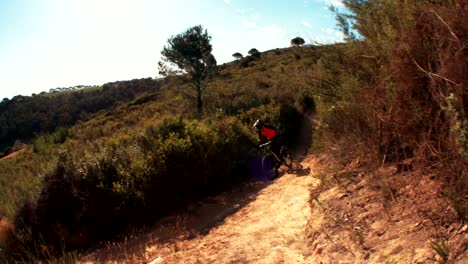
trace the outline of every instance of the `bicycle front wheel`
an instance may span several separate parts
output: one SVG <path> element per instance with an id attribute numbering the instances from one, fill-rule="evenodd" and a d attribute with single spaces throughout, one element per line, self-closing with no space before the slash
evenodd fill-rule
<path id="1" fill-rule="evenodd" d="M 274 158 L 271 154 L 262 158 L 262 170 L 264 178 L 271 180 L 275 178 L 277 169 L 275 167 L 275 162 Z"/>

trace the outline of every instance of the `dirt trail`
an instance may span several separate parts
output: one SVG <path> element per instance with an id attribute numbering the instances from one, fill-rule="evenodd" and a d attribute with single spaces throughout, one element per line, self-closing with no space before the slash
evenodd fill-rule
<path id="1" fill-rule="evenodd" d="M 354 165 L 332 176 L 321 168 L 320 160 L 309 155 L 302 163 L 303 167 L 312 170 L 303 169 L 290 174 L 286 173 L 273 182 L 253 182 L 188 207 L 186 211 L 166 218 L 157 224 L 157 228 L 138 237 L 115 244 L 82 258 L 81 263 L 149 263 L 153 264 L 180 263 L 318 263 L 436 263 L 441 259 L 431 245 L 445 240 L 451 252 L 447 254 L 448 263 L 468 263 L 468 224 L 457 222 L 449 201 L 440 196 L 440 182 L 426 176 L 415 174 L 395 174 L 395 169 L 390 167 L 371 172 L 359 172 Z"/>
<path id="2" fill-rule="evenodd" d="M 149 263 L 156 259 L 162 259 L 164 263 L 308 263 L 304 258 L 303 252 L 307 243 L 305 231 L 311 214 L 309 200 L 311 188 L 319 184 L 319 180 L 313 177 L 310 170 L 301 170 L 293 174 L 285 173 L 273 182 L 257 182 L 233 191 L 218 196 L 193 206 L 189 206 L 187 215 L 169 217 L 158 224 L 158 228 L 145 235 L 98 251 L 83 258 L 79 263 L 93 263 L 97 262 L 114 263 Z"/>
<path id="3" fill-rule="evenodd" d="M 255 200 L 226 219 L 223 225 L 213 229 L 207 235 L 176 242 L 176 246 L 166 245 L 166 252 L 161 252 L 161 244 L 146 248 L 147 252 L 164 253 L 157 255 L 162 257 L 165 263 L 306 263 L 303 256 L 305 233 L 305 227 L 310 217 L 311 210 L 309 204 L 310 188 L 319 181 L 309 175 L 299 176 L 292 174 L 285 174 L 272 184 L 261 190 Z"/>

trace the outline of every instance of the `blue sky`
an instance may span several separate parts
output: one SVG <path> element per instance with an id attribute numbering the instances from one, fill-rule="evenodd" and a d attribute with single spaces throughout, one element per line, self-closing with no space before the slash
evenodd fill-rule
<path id="1" fill-rule="evenodd" d="M 180 33 L 192 26 L 201 24 L 212 37 L 213 52 L 219 64 L 233 60 L 232 54 L 238 52 L 245 54 L 253 47 L 261 51 L 289 46 L 290 39 L 300 35 L 309 43 L 313 41 L 324 43 L 342 41 L 342 34 L 337 31 L 333 15 L 327 8 L 331 4 L 342 8 L 341 0 L 174 0 L 0 0 L 0 99 L 6 97 L 10 98 L 16 95 L 29 95 L 54 88 L 81 85 L 100 85 L 110 81 L 155 77 L 161 50 L 169 37 Z"/>

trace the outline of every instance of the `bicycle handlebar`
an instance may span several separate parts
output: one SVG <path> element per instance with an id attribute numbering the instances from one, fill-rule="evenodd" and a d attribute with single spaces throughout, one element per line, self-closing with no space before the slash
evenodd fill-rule
<path id="1" fill-rule="evenodd" d="M 266 146 L 271 145 L 272 142 L 270 141 L 267 142 L 263 144 L 260 144 L 259 147 L 262 148 Z"/>

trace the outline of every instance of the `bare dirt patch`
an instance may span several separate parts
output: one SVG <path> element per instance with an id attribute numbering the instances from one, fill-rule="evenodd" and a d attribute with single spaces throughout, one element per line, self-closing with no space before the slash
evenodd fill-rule
<path id="1" fill-rule="evenodd" d="M 10 159 L 15 157 L 22 153 L 24 153 L 27 149 L 27 147 L 25 147 L 19 150 L 9 154 L 1 158 L 0 157 L 0 161 L 3 160 Z"/>
<path id="2" fill-rule="evenodd" d="M 467 251 L 468 247 L 468 226 L 458 218 L 448 199 L 442 195 L 442 185 L 434 175 L 422 175 L 418 173 L 397 173 L 397 166 L 387 166 L 371 172 L 364 170 L 357 159 L 339 172 L 326 171 L 328 156 L 317 159 L 314 167 L 318 169 L 322 164 L 322 186 L 314 191 L 311 196 L 312 216 L 308 225 L 308 245 L 306 255 L 311 256 L 311 263 L 457 263 L 468 263 Z"/>
<path id="3" fill-rule="evenodd" d="M 14 228 L 12 224 L 0 218 L 0 246 L 4 245 L 9 238 L 13 233 Z"/>

